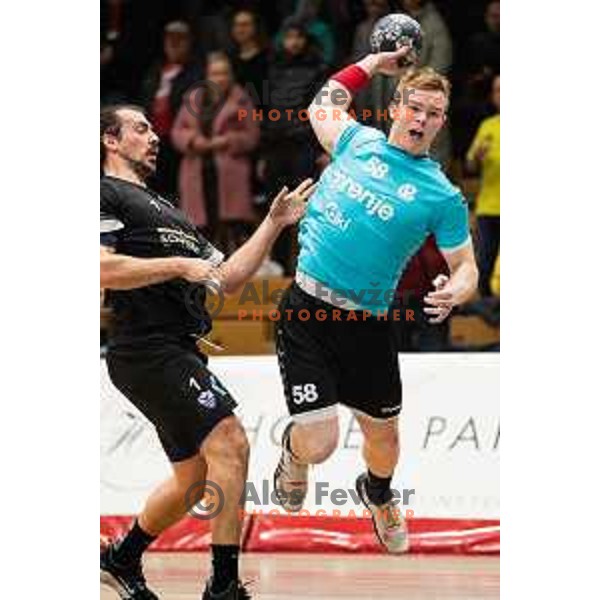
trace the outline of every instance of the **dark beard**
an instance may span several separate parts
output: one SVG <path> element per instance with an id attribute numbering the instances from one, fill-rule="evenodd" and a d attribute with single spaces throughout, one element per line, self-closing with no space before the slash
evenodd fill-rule
<path id="1" fill-rule="evenodd" d="M 151 167 L 139 160 L 135 160 L 128 157 L 123 157 L 124 159 L 132 170 L 142 181 L 146 182 L 156 171 L 156 167 Z"/>

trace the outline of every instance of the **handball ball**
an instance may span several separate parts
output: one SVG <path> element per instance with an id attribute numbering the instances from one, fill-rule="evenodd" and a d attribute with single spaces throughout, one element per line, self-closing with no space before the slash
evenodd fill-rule
<path id="1" fill-rule="evenodd" d="M 396 50 L 403 46 L 410 46 L 413 50 L 413 62 L 421 49 L 422 45 L 422 31 L 418 22 L 405 14 L 388 14 L 377 21 L 374 27 L 370 37 L 371 48 L 374 53 L 385 52 L 391 52 Z"/>

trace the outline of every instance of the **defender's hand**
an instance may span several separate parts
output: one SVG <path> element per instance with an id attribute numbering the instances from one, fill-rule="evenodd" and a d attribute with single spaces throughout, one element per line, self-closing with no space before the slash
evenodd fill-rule
<path id="1" fill-rule="evenodd" d="M 181 277 L 189 282 L 199 282 L 205 280 L 211 279 L 211 280 L 219 278 L 214 265 L 207 261 L 201 259 L 181 257 L 179 258 L 180 272 L 180 277 Z"/>
<path id="2" fill-rule="evenodd" d="M 287 186 L 280 191 L 274 200 L 269 211 L 268 217 L 275 223 L 280 226 L 285 226 L 293 224 L 299 221 L 305 213 L 307 201 L 315 190 L 318 185 L 309 178 L 303 181 L 294 191 L 288 192 Z"/>

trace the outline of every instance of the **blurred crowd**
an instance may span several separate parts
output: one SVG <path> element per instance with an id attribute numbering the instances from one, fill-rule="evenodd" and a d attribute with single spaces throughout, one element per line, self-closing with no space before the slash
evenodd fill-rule
<path id="1" fill-rule="evenodd" d="M 316 177 L 328 162 L 328 157 L 320 148 L 307 121 L 298 116 L 331 73 L 369 53 L 369 35 L 376 20 L 390 12 L 404 12 L 419 21 L 425 35 L 420 61 L 447 75 L 454 86 L 448 122 L 433 151 L 455 182 L 463 187 L 473 208 L 475 239 L 481 275 L 480 308 L 485 318 L 499 314 L 497 271 L 499 259 L 499 222 L 500 2 L 485 0 L 279 0 L 273 3 L 260 0 L 101 0 L 101 103 L 128 102 L 144 106 L 162 142 L 154 188 L 178 204 L 208 236 L 229 253 L 244 242 L 268 207 L 268 202 L 283 185 L 294 186 L 307 177 Z M 354 108 L 367 124 L 387 131 L 390 120 L 378 117 L 387 108 L 396 84 L 392 79 L 376 75 L 369 89 L 355 98 Z M 295 246 L 294 231 L 279 239 L 264 272 L 275 275 L 293 273 Z M 433 240 L 429 241 L 410 266 L 402 285 L 418 288 L 429 269 L 440 261 Z M 238 119 L 240 109 L 258 116 L 250 119 Z M 283 116 L 278 119 L 267 118 L 273 109 Z"/>

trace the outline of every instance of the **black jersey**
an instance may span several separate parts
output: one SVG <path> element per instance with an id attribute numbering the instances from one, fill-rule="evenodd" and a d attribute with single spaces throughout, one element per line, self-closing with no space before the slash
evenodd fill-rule
<path id="1" fill-rule="evenodd" d="M 197 230 L 184 214 L 156 193 L 142 186 L 115 177 L 102 177 L 101 182 L 101 243 L 113 247 L 116 253 L 143 258 L 173 257 L 177 256 L 202 258 L 216 265 L 223 261 L 223 254 L 214 248 Z M 114 310 L 115 324 L 111 339 L 114 344 L 152 335 L 179 336 L 189 334 L 205 335 L 211 328 L 211 319 L 204 307 L 205 289 L 192 292 L 191 287 L 198 287 L 182 279 L 174 279 L 166 282 L 130 290 L 110 290 L 107 295 L 109 305 Z M 194 306 L 191 312 L 186 305 L 193 298 Z"/>

